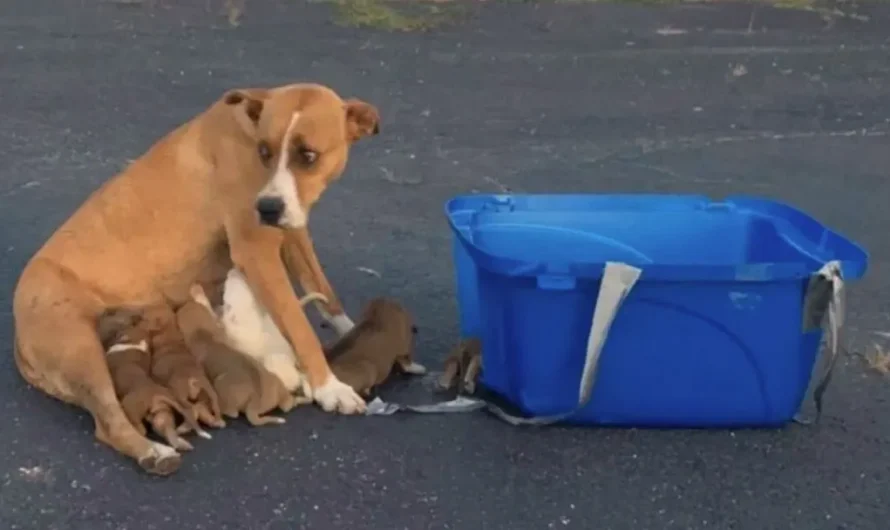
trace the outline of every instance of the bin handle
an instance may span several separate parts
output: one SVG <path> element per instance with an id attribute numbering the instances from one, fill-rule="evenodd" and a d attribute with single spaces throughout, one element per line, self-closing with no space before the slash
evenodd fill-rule
<path id="1" fill-rule="evenodd" d="M 803 330 L 810 331 L 822 327 L 827 313 L 828 327 L 828 339 L 827 358 L 825 371 L 813 391 L 813 399 L 816 410 L 815 419 L 803 419 L 799 413 L 793 418 L 795 422 L 806 425 L 818 423 L 822 416 L 824 394 L 831 380 L 838 357 L 840 333 L 845 317 L 846 294 L 840 260 L 833 260 L 826 263 L 808 282 L 804 300 L 803 317 Z"/>
<path id="2" fill-rule="evenodd" d="M 511 415 L 493 403 L 476 397 L 458 396 L 455 400 L 428 405 L 402 405 L 384 402 L 378 398 L 368 404 L 367 414 L 378 415 L 389 415 L 402 410 L 423 413 L 467 412 L 480 409 L 486 409 L 497 417 L 513 425 L 544 425 L 556 423 L 573 415 L 586 406 L 590 401 L 602 350 L 617 312 L 641 275 L 641 269 L 623 263 L 613 262 L 606 262 L 588 336 L 585 361 L 579 384 L 577 405 L 570 411 L 553 415 L 530 417 L 523 417 Z"/>

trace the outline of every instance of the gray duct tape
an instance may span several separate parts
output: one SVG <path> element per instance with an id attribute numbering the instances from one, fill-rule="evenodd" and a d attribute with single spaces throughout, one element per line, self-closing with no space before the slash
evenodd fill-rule
<path id="1" fill-rule="evenodd" d="M 369 402 L 366 415 L 390 415 L 400 411 L 423 413 L 445 413 L 468 412 L 484 409 L 512 425 L 542 425 L 555 423 L 571 416 L 587 405 L 591 396 L 600 356 L 610 329 L 618 310 L 641 275 L 642 270 L 625 264 L 608 262 L 605 267 L 589 333 L 585 362 L 579 387 L 577 405 L 570 411 L 560 414 L 529 418 L 511 415 L 496 405 L 482 399 L 460 396 L 453 400 L 429 405 L 412 406 L 385 402 L 378 398 Z"/>
<path id="2" fill-rule="evenodd" d="M 804 419 L 798 414 L 794 419 L 797 423 L 808 425 L 819 422 L 822 413 L 824 394 L 831 380 L 839 351 L 839 335 L 845 319 L 845 291 L 840 264 L 837 260 L 826 263 L 809 281 L 804 301 L 803 320 L 803 331 L 811 331 L 823 326 L 827 312 L 828 327 L 826 336 L 828 343 L 826 351 L 825 371 L 813 391 L 813 400 L 817 411 L 814 420 Z"/>

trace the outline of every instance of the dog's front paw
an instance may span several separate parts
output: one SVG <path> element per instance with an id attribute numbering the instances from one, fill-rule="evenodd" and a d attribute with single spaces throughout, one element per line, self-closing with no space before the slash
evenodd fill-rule
<path id="1" fill-rule="evenodd" d="M 336 411 L 342 414 L 355 414 L 364 413 L 366 409 L 366 403 L 353 388 L 337 379 L 332 373 L 326 382 L 322 385 L 314 389 L 313 396 L 316 402 L 327 412 L 332 412 Z"/>

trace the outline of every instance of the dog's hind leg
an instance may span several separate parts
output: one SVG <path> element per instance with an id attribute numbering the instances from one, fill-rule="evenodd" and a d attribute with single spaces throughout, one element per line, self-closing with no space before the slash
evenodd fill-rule
<path id="1" fill-rule="evenodd" d="M 134 393 L 124 395 L 120 399 L 121 405 L 128 419 L 140 435 L 145 436 L 147 432 L 143 421 L 149 408 L 149 404 L 144 402 L 138 394 Z"/>
<path id="2" fill-rule="evenodd" d="M 456 382 L 459 374 L 459 360 L 451 357 L 446 360 L 444 369 L 437 382 L 437 387 L 441 390 L 448 390 L 452 388 Z"/>
<path id="3" fill-rule="evenodd" d="M 267 411 L 260 410 L 261 408 L 258 397 L 253 397 L 245 409 L 245 416 L 249 423 L 254 426 L 260 426 L 274 424 L 276 425 L 285 423 L 285 419 L 280 417 L 267 415 L 263 416 Z"/>
<path id="4" fill-rule="evenodd" d="M 293 409 L 298 403 L 298 398 L 290 394 L 286 390 L 282 389 L 282 391 L 279 395 L 278 406 L 282 411 L 286 413 Z"/>
<path id="5" fill-rule="evenodd" d="M 463 376 L 463 384 L 462 389 L 469 394 L 473 394 L 475 391 L 476 382 L 481 371 L 481 364 L 482 360 L 481 356 L 477 355 L 470 359 L 467 365 L 465 373 Z"/>
<path id="6" fill-rule="evenodd" d="M 195 396 L 198 402 L 204 404 L 209 404 L 208 414 L 200 419 L 206 424 L 213 427 L 220 427 L 224 425 L 220 408 L 218 395 L 212 385 L 205 379 L 199 381 L 192 379 L 189 384 L 194 386 L 197 390 Z"/>
<path id="7" fill-rule="evenodd" d="M 167 475 L 177 470 L 181 462 L 180 456 L 173 448 L 150 440 L 139 433 L 126 416 L 116 395 L 94 319 L 102 307 L 91 293 L 82 288 L 70 274 L 49 262 L 35 260 L 26 266 L 15 291 L 13 305 L 16 338 L 15 361 L 20 373 L 26 381 L 51 396 L 84 409 L 94 418 L 96 438 L 122 454 L 135 460 L 149 473 Z"/>
<path id="8" fill-rule="evenodd" d="M 176 431 L 174 414 L 169 409 L 152 414 L 150 421 L 154 433 L 167 441 L 172 446 L 176 449 L 182 451 L 189 451 L 194 448 L 189 442 L 179 436 Z"/>

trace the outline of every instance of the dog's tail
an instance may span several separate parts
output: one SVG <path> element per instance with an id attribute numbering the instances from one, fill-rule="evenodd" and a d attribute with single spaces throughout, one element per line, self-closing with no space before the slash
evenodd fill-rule
<path id="1" fill-rule="evenodd" d="M 311 292 L 299 299 L 300 304 L 303 308 L 311 302 L 328 304 L 329 302 L 328 298 L 320 292 Z"/>
<path id="2" fill-rule="evenodd" d="M 191 410 L 187 407 L 182 406 L 173 396 L 161 395 L 157 397 L 159 402 L 169 405 L 170 407 L 181 415 L 186 423 L 201 437 L 205 439 L 211 439 L 212 437 L 209 433 L 202 429 L 200 425 Z"/>

